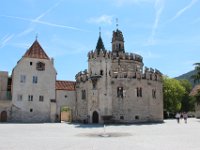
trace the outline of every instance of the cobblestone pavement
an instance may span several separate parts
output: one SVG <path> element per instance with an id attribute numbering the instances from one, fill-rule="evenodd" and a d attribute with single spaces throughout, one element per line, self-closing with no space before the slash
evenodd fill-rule
<path id="1" fill-rule="evenodd" d="M 188 119 L 188 123 L 186 125 L 182 120 L 180 124 L 177 124 L 176 120 L 166 120 L 161 124 L 153 124 L 131 125 L 109 125 L 104 128 L 103 125 L 82 125 L 78 124 L 56 123 L 32 124 L 0 124 L 0 150 L 199 150 L 200 148 L 200 120 L 194 119 Z"/>

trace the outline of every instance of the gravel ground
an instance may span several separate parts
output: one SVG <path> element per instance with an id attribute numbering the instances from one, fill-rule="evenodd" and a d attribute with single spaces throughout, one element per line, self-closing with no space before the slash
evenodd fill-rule
<path id="1" fill-rule="evenodd" d="M 0 150 L 200 150 L 200 120 L 194 119 L 188 119 L 188 123 L 186 125 L 182 120 L 180 124 L 177 124 L 176 120 L 165 120 L 162 124 L 120 125 L 109 125 L 104 128 L 103 125 L 85 125 L 79 124 L 57 123 L 31 124 L 0 124 Z"/>

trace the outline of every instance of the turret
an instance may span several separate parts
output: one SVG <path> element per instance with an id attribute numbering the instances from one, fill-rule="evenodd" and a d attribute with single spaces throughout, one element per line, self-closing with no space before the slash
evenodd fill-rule
<path id="1" fill-rule="evenodd" d="M 124 38 L 122 32 L 118 29 L 115 31 L 113 31 L 112 44 L 112 52 L 114 52 L 118 54 L 120 52 L 125 53 L 124 42 Z"/>

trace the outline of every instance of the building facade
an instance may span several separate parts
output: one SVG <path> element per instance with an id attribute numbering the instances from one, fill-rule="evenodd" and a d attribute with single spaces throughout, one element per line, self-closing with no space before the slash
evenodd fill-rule
<path id="1" fill-rule="evenodd" d="M 132 53 L 127 53 L 125 49 L 123 33 L 118 29 L 113 31 L 112 44 L 112 51 L 107 51 L 104 46 L 103 41 L 100 34 L 95 50 L 88 53 L 88 69 L 80 72 L 76 75 L 76 81 L 60 81 L 56 80 L 57 73 L 54 67 L 53 59 L 50 59 L 36 39 L 31 47 L 26 52 L 14 68 L 12 74 L 12 78 L 8 77 L 8 72 L 0 72 L 0 105 L 1 121 L 20 122 L 55 122 L 60 121 L 64 118 L 68 118 L 68 120 L 73 121 L 89 123 L 103 123 L 107 122 L 118 123 L 129 123 L 154 121 L 158 122 L 163 121 L 163 97 L 161 77 L 162 75 L 158 70 L 145 67 L 144 69 L 143 59 L 140 55 Z M 67 117 L 62 117 L 62 110 L 68 109 Z"/>
<path id="2" fill-rule="evenodd" d="M 163 121 L 163 98 L 162 83 L 161 78 L 162 74 L 157 70 L 151 68 L 147 68 L 143 69 L 143 58 L 139 55 L 132 53 L 126 53 L 124 43 L 124 38 L 122 32 L 118 29 L 115 31 L 113 31 L 112 44 L 112 51 L 107 51 L 104 46 L 102 39 L 100 34 L 98 40 L 97 45 L 95 50 L 88 53 L 88 70 L 80 72 L 76 75 L 77 108 L 77 120 L 84 122 L 95 123 L 111 122 L 122 123 L 144 122 L 149 121 Z"/>

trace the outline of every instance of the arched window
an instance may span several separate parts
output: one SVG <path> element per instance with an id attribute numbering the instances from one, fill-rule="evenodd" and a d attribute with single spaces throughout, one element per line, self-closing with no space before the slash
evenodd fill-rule
<path id="1" fill-rule="evenodd" d="M 103 70 L 100 70 L 100 75 L 103 76 Z"/>
<path id="2" fill-rule="evenodd" d="M 123 93 L 124 95 L 123 91 L 123 87 L 118 87 L 117 90 L 117 97 L 119 97 L 123 98 L 124 97 Z"/>

